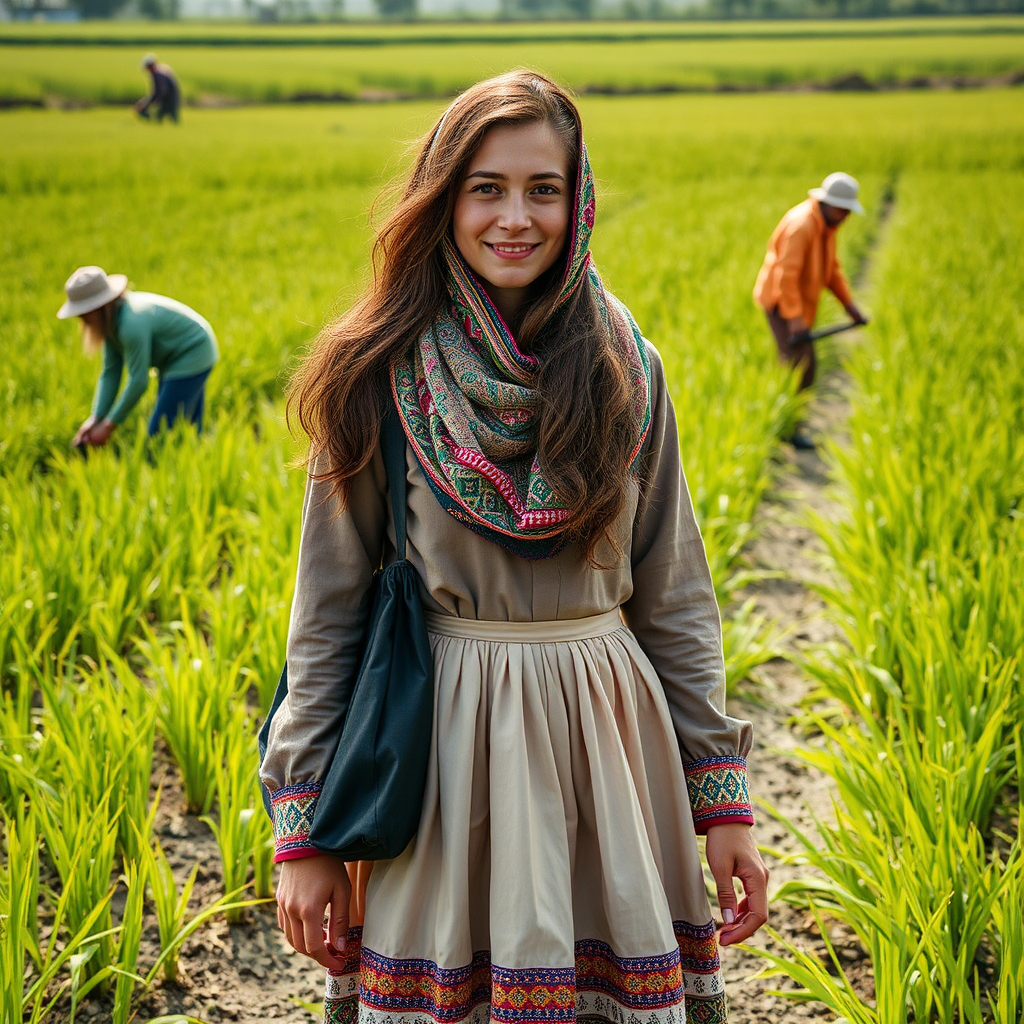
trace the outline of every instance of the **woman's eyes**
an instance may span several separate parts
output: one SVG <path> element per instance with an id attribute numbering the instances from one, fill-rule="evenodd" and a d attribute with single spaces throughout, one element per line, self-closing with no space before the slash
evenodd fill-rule
<path id="1" fill-rule="evenodd" d="M 471 189 L 471 193 L 486 195 L 501 195 L 501 188 L 495 183 L 487 182 L 476 185 Z M 531 194 L 542 196 L 556 196 L 560 194 L 558 189 L 554 186 L 547 184 L 541 184 L 536 186 L 531 190 Z"/>

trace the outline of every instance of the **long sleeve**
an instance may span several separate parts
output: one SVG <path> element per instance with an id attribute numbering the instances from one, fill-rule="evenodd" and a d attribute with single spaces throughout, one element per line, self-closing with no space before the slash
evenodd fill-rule
<path id="1" fill-rule="evenodd" d="M 260 775 L 271 794 L 277 861 L 316 854 L 307 839 L 323 778 L 337 745 L 349 703 L 370 604 L 372 576 L 380 564 L 387 525 L 385 472 L 379 450 L 365 469 L 354 479 L 347 509 L 338 515 L 337 500 L 329 496 L 330 484 L 309 477 L 305 494 L 297 575 L 287 643 L 288 694 L 273 720 Z"/>
<path id="2" fill-rule="evenodd" d="M 808 255 L 808 247 L 812 243 L 813 224 L 806 222 L 802 223 L 798 221 L 788 225 L 778 240 L 777 262 L 779 269 L 779 284 L 778 311 L 783 318 L 790 319 L 804 315 L 804 301 L 801 291 L 801 278 Z"/>
<path id="3" fill-rule="evenodd" d="M 716 823 L 753 821 L 746 776 L 746 756 L 752 744 L 752 726 L 725 715 L 725 676 L 722 652 L 720 617 L 703 543 L 696 523 L 680 460 L 675 416 L 659 356 L 651 349 L 654 360 L 654 405 L 645 488 L 634 525 L 632 551 L 633 594 L 623 607 L 625 618 L 657 672 L 663 684 L 680 747 L 696 829 L 700 834 Z"/>
<path id="4" fill-rule="evenodd" d="M 831 274 L 826 285 L 833 293 L 841 304 L 845 307 L 852 303 L 852 295 L 848 283 L 842 270 L 838 255 L 834 255 Z"/>
<path id="5" fill-rule="evenodd" d="M 134 318 L 130 326 L 123 325 L 118 336 L 122 346 L 128 375 L 124 388 L 116 404 L 107 417 L 113 423 L 120 424 L 144 394 L 148 387 L 152 348 L 152 335 L 149 324 L 139 318 Z"/>
<path id="6" fill-rule="evenodd" d="M 123 368 L 123 360 L 119 352 L 114 349 L 110 344 L 104 344 L 103 368 L 96 387 L 92 408 L 92 415 L 98 420 L 104 419 L 112 406 L 119 387 Z"/>

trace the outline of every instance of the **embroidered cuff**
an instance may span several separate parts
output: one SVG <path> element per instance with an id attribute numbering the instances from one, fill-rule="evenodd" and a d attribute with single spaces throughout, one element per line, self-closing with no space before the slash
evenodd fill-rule
<path id="1" fill-rule="evenodd" d="M 322 787 L 319 782 L 305 782 L 282 787 L 271 795 L 273 827 L 275 839 L 275 862 L 317 855 L 319 851 L 309 843 L 309 836 L 316 804 Z"/>
<path id="2" fill-rule="evenodd" d="M 738 756 L 720 756 L 700 759 L 684 765 L 686 779 L 696 833 L 702 836 L 713 825 L 735 822 L 753 824 L 754 820 L 749 796 L 745 758 Z"/>

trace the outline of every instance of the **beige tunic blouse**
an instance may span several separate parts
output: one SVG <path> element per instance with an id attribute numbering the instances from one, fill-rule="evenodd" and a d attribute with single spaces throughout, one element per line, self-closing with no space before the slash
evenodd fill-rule
<path id="1" fill-rule="evenodd" d="M 576 544 L 545 560 L 524 560 L 466 528 L 440 507 L 412 453 L 407 449 L 407 556 L 419 572 L 426 609 L 463 618 L 506 621 L 558 620 L 592 616 L 618 607 L 664 685 L 684 765 L 727 756 L 741 764 L 753 741 L 750 724 L 727 716 L 719 612 L 704 550 L 681 466 L 674 411 L 658 351 L 648 343 L 652 372 L 652 425 L 645 448 L 647 486 L 629 485 L 626 504 L 612 531 L 623 554 L 617 559 L 605 544 L 597 556 L 615 567 L 603 570 L 589 567 Z M 348 707 L 337 699 L 338 680 L 351 677 L 356 668 L 375 568 L 395 557 L 395 536 L 389 513 L 385 470 L 380 450 L 353 482 L 348 508 L 339 515 L 328 484 L 311 478 L 307 481 L 297 576 L 287 649 L 289 692 L 273 721 L 261 776 L 270 792 L 324 778 Z"/>

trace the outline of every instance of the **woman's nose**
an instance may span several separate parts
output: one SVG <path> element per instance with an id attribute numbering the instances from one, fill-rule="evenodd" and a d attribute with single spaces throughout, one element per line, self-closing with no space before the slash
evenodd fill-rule
<path id="1" fill-rule="evenodd" d="M 498 224 L 502 229 L 510 231 L 519 231 L 529 227 L 531 222 L 524 197 L 515 195 L 508 195 L 502 204 L 499 213 Z"/>

